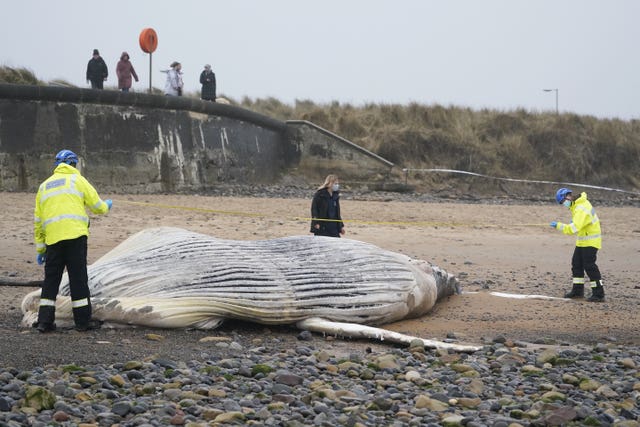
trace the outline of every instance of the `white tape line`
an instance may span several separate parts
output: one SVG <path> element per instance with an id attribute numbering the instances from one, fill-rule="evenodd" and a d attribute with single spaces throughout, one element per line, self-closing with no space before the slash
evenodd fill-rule
<path id="1" fill-rule="evenodd" d="M 497 292 L 490 292 L 491 295 L 500 297 L 516 299 L 530 299 L 553 300 L 562 300 L 567 301 L 570 299 L 559 297 L 555 297 L 543 295 L 529 294 L 517 294 Z"/>
<path id="2" fill-rule="evenodd" d="M 640 195 L 640 192 L 637 192 L 619 189 L 592 185 L 576 183 L 561 182 L 538 180 L 529 180 L 510 178 L 497 177 L 476 173 L 465 171 L 449 169 L 418 169 L 404 168 L 403 172 L 413 171 L 420 172 L 440 172 L 462 174 L 493 179 L 512 182 L 535 183 L 546 184 L 563 185 L 580 187 L 604 190 L 636 195 Z"/>
<path id="3" fill-rule="evenodd" d="M 552 300 L 557 300 L 570 301 L 570 299 L 559 297 L 555 297 L 543 295 L 531 294 L 518 294 L 498 292 L 489 292 L 490 295 L 499 297 L 515 299 L 529 299 Z M 462 294 L 477 294 L 482 292 L 474 291 L 463 291 Z"/>

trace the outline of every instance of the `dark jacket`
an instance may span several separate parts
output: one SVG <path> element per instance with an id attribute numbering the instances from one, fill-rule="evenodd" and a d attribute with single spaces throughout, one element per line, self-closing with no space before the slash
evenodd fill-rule
<path id="1" fill-rule="evenodd" d="M 201 99 L 215 101 L 216 97 L 216 82 L 215 73 L 203 70 L 200 76 L 200 82 L 202 85 Z"/>
<path id="2" fill-rule="evenodd" d="M 86 79 L 93 82 L 102 81 L 108 77 L 108 71 L 107 66 L 102 57 L 98 56 L 97 58 L 91 58 L 88 63 L 87 68 L 86 75 Z"/>
<path id="3" fill-rule="evenodd" d="M 312 201 L 311 210 L 311 214 L 312 218 L 310 231 L 316 235 L 339 237 L 341 231 L 344 226 L 340 212 L 339 195 L 339 191 L 333 193 L 331 196 L 327 188 L 323 188 L 316 191 Z M 340 221 L 322 221 L 317 219 L 331 219 Z M 316 223 L 320 225 L 319 229 L 315 228 Z M 335 213 L 330 216 L 330 210 Z M 331 209 L 331 204 L 333 204 L 333 209 Z"/>

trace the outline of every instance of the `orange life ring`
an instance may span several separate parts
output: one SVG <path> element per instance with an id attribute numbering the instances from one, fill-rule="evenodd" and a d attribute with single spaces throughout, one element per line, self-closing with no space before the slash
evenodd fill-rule
<path id="1" fill-rule="evenodd" d="M 154 29 L 150 28 L 146 28 L 141 31 L 139 38 L 139 43 L 142 50 L 147 53 L 152 53 L 156 50 L 158 42 L 157 34 Z"/>

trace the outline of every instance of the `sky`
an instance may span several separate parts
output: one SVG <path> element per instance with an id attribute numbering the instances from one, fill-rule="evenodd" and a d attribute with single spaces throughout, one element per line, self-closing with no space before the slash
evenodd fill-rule
<path id="1" fill-rule="evenodd" d="M 329 0 L 315 1 L 293 0 L 183 0 L 170 3 L 153 0 L 112 0 L 105 2 L 78 0 L 3 0 L 0 30 L 0 65 L 29 68 L 40 80 L 62 79 L 81 87 L 88 87 L 84 76 L 93 49 L 98 48 L 110 71 L 105 87 L 116 86 L 115 67 L 122 51 L 127 51 L 141 80 L 132 87 L 141 92 L 148 89 L 150 76 L 154 87 L 163 88 L 170 62 L 181 61 L 186 91 L 200 91 L 199 75 L 206 63 L 211 64 L 218 83 L 218 94 L 239 100 L 273 97 L 290 105 L 301 99 L 322 103 L 336 102 L 358 106 L 368 103 L 442 105 L 506 111 L 522 108 L 532 112 L 556 111 L 556 93 L 560 112 L 627 120 L 640 118 L 640 24 L 640 0 Z M 138 37 L 144 28 L 153 28 L 158 36 L 158 48 L 151 56 L 141 50 Z"/>

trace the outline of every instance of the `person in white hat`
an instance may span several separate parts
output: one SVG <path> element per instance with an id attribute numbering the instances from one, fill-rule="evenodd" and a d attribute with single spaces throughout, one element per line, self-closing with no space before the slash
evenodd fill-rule
<path id="1" fill-rule="evenodd" d="M 200 76 L 200 83 L 202 84 L 201 99 L 210 101 L 215 102 L 216 98 L 216 79 L 215 74 L 211 69 L 211 65 L 206 64 Z"/>

